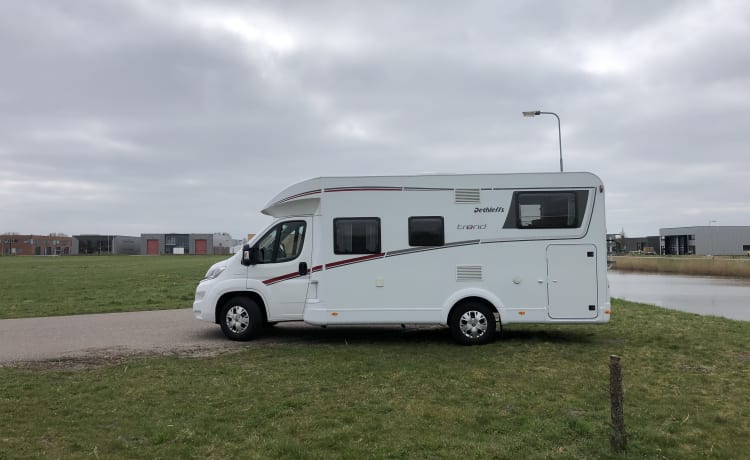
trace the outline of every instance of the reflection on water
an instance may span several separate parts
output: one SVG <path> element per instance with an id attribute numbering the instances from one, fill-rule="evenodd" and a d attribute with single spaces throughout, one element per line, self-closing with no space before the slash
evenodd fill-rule
<path id="1" fill-rule="evenodd" d="M 609 281 L 609 292 L 612 297 L 657 305 L 668 308 L 706 315 L 714 315 L 734 319 L 750 321 L 750 281 L 745 279 L 698 276 L 667 275 L 624 272 L 610 269 L 608 273 Z"/>
<path id="2" fill-rule="evenodd" d="M 608 274 L 611 296 L 633 301 L 658 305 L 667 308 L 705 315 L 714 315 L 734 319 L 750 321 L 750 280 L 731 278 L 687 276 L 678 275 L 647 274 L 610 270 Z"/>

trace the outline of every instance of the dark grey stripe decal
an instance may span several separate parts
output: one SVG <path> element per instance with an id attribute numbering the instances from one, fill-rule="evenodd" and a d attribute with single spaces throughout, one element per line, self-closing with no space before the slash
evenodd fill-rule
<path id="1" fill-rule="evenodd" d="M 398 250 L 390 251 L 386 252 L 386 257 L 389 257 L 407 254 L 436 250 L 454 247 L 457 247 L 469 245 L 479 244 L 480 240 L 468 240 L 466 241 L 456 242 L 450 243 L 440 246 L 420 247 L 416 247 Z"/>

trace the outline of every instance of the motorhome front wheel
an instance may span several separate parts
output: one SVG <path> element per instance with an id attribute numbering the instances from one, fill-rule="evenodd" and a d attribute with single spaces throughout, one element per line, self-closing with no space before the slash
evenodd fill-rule
<path id="1" fill-rule="evenodd" d="M 249 340 L 257 335 L 262 325 L 262 315 L 258 306 L 253 300 L 243 297 L 234 297 L 225 303 L 222 309 L 220 317 L 220 322 L 222 330 L 226 337 L 232 340 L 243 341 Z"/>

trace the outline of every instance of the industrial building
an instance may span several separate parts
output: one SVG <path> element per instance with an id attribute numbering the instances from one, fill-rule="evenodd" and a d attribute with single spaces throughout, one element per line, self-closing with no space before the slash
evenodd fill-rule
<path id="1" fill-rule="evenodd" d="M 118 235 L 73 235 L 73 249 L 72 254 L 87 255 L 115 254 L 120 255 L 137 255 L 141 254 L 141 241 L 139 237 Z"/>
<path id="2" fill-rule="evenodd" d="M 242 244 L 243 240 L 234 240 L 228 233 L 208 234 L 189 234 L 179 233 L 157 234 L 143 234 L 139 236 L 84 234 L 70 237 L 62 234 L 39 235 L 8 233 L 0 235 L 0 256 L 23 255 L 40 255 L 44 256 L 55 255 L 144 255 L 189 254 L 200 255 L 229 254 L 232 248 Z"/>
<path id="3" fill-rule="evenodd" d="M 0 235 L 0 255 L 6 256 L 15 255 L 42 255 L 46 256 L 57 255 L 68 255 L 72 253 L 73 243 L 73 238 L 59 234 L 42 235 L 22 234 L 17 234 L 9 233 Z"/>
<path id="4" fill-rule="evenodd" d="M 662 254 L 661 245 L 659 236 L 631 237 L 623 237 L 618 234 L 607 234 L 608 250 L 608 254 L 619 254 L 638 253 L 652 255 L 657 255 Z"/>
<path id="5" fill-rule="evenodd" d="M 245 242 L 240 239 L 233 239 L 230 234 L 226 233 L 213 233 L 213 248 L 214 254 L 229 254 L 233 253 L 232 249 L 243 244 Z"/>
<path id="6" fill-rule="evenodd" d="M 143 255 L 170 255 L 175 254 L 214 255 L 213 234 L 197 234 L 169 233 L 167 234 L 141 234 L 141 242 L 140 253 Z"/>
<path id="7" fill-rule="evenodd" d="M 744 255 L 750 250 L 750 226 L 709 226 L 678 227 L 674 228 L 663 228 L 659 230 L 661 242 L 661 253 L 669 255 Z"/>

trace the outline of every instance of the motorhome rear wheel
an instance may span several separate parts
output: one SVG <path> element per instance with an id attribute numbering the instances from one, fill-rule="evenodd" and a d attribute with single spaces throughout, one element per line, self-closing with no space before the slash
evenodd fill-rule
<path id="1" fill-rule="evenodd" d="M 470 345 L 486 344 L 494 340 L 496 329 L 496 322 L 493 310 L 485 304 L 474 301 L 459 304 L 454 310 L 449 321 L 449 328 L 454 339 L 461 344 Z"/>

